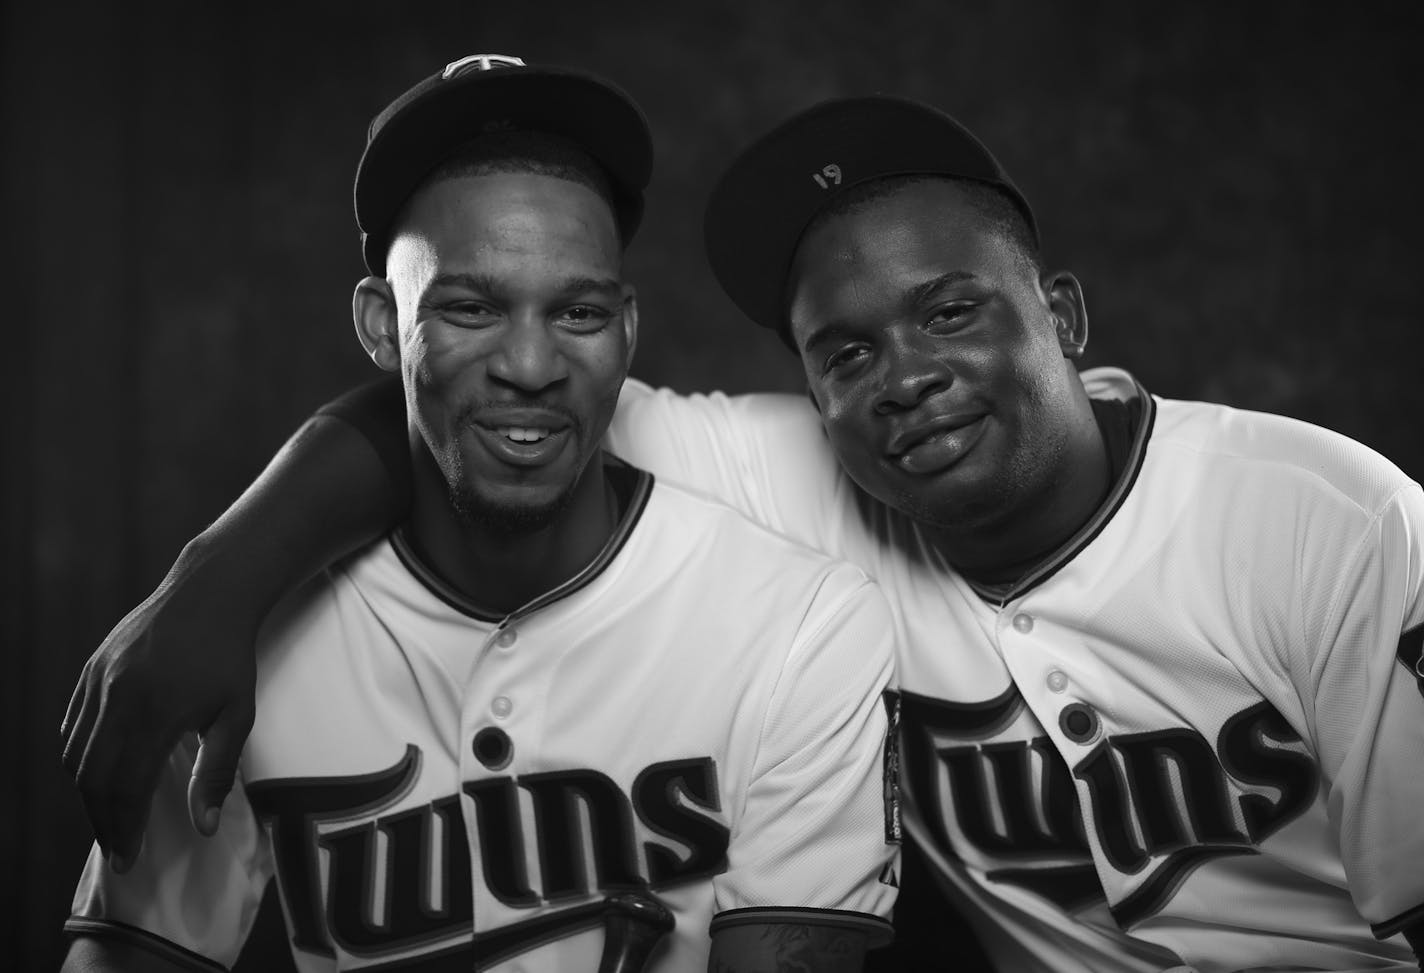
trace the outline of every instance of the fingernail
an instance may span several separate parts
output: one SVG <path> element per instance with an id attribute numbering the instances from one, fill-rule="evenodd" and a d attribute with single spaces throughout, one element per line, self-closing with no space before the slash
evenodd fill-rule
<path id="1" fill-rule="evenodd" d="M 209 807 L 203 812 L 202 821 L 204 831 L 210 835 L 217 830 L 219 822 L 220 812 L 217 807 Z"/>

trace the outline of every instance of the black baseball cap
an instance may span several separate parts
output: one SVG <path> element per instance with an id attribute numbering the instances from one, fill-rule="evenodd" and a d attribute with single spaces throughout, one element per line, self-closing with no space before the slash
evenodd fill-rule
<path id="1" fill-rule="evenodd" d="M 592 74 L 566 68 L 525 64 L 520 58 L 503 55 L 473 55 L 454 61 L 400 95 L 373 119 L 356 175 L 354 201 L 366 266 L 373 275 L 384 276 L 390 229 L 402 206 L 423 180 L 458 147 L 481 134 L 514 130 L 533 131 L 562 136 L 578 145 L 606 170 L 612 189 L 615 217 L 624 242 L 630 240 L 641 220 L 644 192 L 652 172 L 653 146 L 646 118 L 633 100 L 617 86 Z"/>
<path id="2" fill-rule="evenodd" d="M 905 98 L 879 95 L 829 100 L 793 116 L 742 152 L 713 188 L 704 216 L 704 239 L 710 265 L 720 284 L 738 307 L 757 324 L 777 331 L 790 344 L 785 317 L 785 282 L 802 235 L 816 214 L 845 191 L 872 180 L 896 175 L 941 175 L 979 181 L 1001 189 L 1020 208 L 1036 241 L 1038 232 L 1030 207 L 997 160 L 967 128 L 936 108 Z"/>

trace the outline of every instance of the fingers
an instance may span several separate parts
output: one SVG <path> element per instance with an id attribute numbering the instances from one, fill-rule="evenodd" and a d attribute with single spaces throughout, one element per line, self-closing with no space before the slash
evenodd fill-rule
<path id="1" fill-rule="evenodd" d="M 97 717 L 101 696 L 100 692 L 91 690 L 88 684 L 91 677 L 93 664 L 92 657 L 84 666 L 70 700 L 61 728 L 62 745 L 61 762 L 67 772 L 78 782 L 82 760 L 92 734 L 92 725 Z"/>
<path id="2" fill-rule="evenodd" d="M 157 732 L 147 725 L 137 726 L 120 715 L 135 710 L 114 705 L 110 688 L 98 684 L 93 656 L 81 674 L 62 726 L 66 735 L 61 762 L 74 781 L 102 854 L 116 871 L 125 872 L 140 851 L 154 787 L 176 739 L 176 734 Z"/>
<path id="3" fill-rule="evenodd" d="M 60 735 L 62 743 L 62 759 L 67 761 L 71 738 L 82 709 L 83 703 L 87 695 L 86 690 L 93 657 L 84 664 L 73 691 L 60 727 Z"/>
<path id="4" fill-rule="evenodd" d="M 105 693 L 91 720 L 74 775 L 80 795 L 100 849 L 116 872 L 125 872 L 139 853 L 156 783 L 177 740 L 177 733 L 121 724 Z M 100 695 L 91 689 L 90 698 Z M 78 751 L 78 739 L 72 751 Z"/>
<path id="5" fill-rule="evenodd" d="M 85 786 L 81 787 L 81 794 L 101 849 L 105 853 L 111 868 L 120 873 L 127 871 L 140 852 L 155 790 L 173 746 L 173 742 L 160 742 L 157 737 L 133 734 L 123 748 L 114 747 L 97 756 L 92 773 L 86 765 Z"/>
<path id="6" fill-rule="evenodd" d="M 232 786 L 245 742 L 253 723 L 252 708 L 229 705 L 222 710 L 218 717 L 203 735 L 188 788 L 188 803 L 190 819 L 195 829 L 204 835 L 212 836 L 218 828 L 221 808 Z"/>

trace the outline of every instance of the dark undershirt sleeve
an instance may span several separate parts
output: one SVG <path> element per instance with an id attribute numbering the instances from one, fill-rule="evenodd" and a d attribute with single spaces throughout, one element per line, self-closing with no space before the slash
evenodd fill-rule
<path id="1" fill-rule="evenodd" d="M 1424 973 L 1424 917 L 1404 927 L 1400 931 L 1413 950 L 1422 973 Z"/>
<path id="2" fill-rule="evenodd" d="M 402 520 L 409 510 L 412 498 L 412 478 L 403 386 L 399 378 L 392 374 L 357 387 L 320 407 L 315 414 L 336 417 L 348 423 L 370 442 L 387 471 L 397 513 Z"/>

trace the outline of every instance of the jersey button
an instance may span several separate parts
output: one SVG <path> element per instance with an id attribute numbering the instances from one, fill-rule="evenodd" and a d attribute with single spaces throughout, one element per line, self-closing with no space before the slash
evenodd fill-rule
<path id="1" fill-rule="evenodd" d="M 506 629 L 497 636 L 496 643 L 499 647 L 508 648 L 514 645 L 518 638 L 517 633 L 514 629 Z"/>
<path id="2" fill-rule="evenodd" d="M 510 762 L 513 750 L 512 741 L 504 731 L 496 727 L 485 727 L 474 736 L 472 746 L 474 754 L 486 768 L 492 771 L 503 770 Z"/>
<path id="3" fill-rule="evenodd" d="M 1032 616 L 1026 613 L 1018 613 L 1013 617 L 1012 624 L 1015 630 L 1023 634 L 1028 634 L 1034 629 L 1034 620 Z"/>
<path id="4" fill-rule="evenodd" d="M 507 717 L 511 714 L 513 707 L 512 701 L 507 696 L 497 696 L 492 702 L 491 707 L 491 711 L 496 718 L 502 719 Z"/>
<path id="5" fill-rule="evenodd" d="M 1055 693 L 1063 693 L 1067 687 L 1068 679 L 1065 673 L 1057 669 L 1053 669 L 1048 673 L 1046 681 L 1048 688 Z"/>
<path id="6" fill-rule="evenodd" d="M 1098 716 L 1091 706 L 1081 703 L 1072 703 L 1062 708 L 1059 721 L 1061 730 L 1071 741 L 1081 744 L 1085 744 L 1093 740 L 1099 733 L 1100 725 Z"/>

